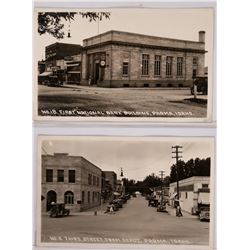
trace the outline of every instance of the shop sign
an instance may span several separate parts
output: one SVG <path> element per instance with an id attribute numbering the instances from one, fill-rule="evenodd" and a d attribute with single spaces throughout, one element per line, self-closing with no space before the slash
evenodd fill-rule
<path id="1" fill-rule="evenodd" d="M 73 59 L 73 57 L 71 56 L 65 56 L 64 59 L 66 61 L 72 61 Z"/>

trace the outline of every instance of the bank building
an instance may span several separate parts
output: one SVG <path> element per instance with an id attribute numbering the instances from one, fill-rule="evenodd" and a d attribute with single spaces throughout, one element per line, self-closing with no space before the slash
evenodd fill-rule
<path id="1" fill-rule="evenodd" d="M 70 75 L 64 79 L 75 79 L 74 83 L 89 86 L 95 86 L 111 88 L 122 87 L 191 87 L 194 76 L 204 76 L 205 58 L 206 51 L 205 48 L 205 31 L 200 31 L 197 33 L 198 41 L 192 41 L 153 36 L 112 30 L 83 40 L 81 51 L 75 51 L 75 55 L 69 54 L 64 54 L 65 62 L 60 62 L 59 66 L 55 60 L 55 66 L 60 67 L 65 70 L 65 73 Z M 51 61 L 48 58 L 47 64 Z M 73 61 L 76 57 L 76 62 Z"/>

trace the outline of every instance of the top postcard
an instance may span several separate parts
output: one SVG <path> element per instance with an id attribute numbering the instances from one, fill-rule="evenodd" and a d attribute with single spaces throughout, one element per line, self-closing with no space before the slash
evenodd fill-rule
<path id="1" fill-rule="evenodd" d="M 213 122 L 213 102 L 214 76 L 213 71 L 214 45 L 214 8 L 194 9 L 87 9 L 72 9 L 34 9 L 34 52 L 33 79 L 34 87 L 33 108 L 35 120 L 72 121 L 95 121 L 138 122 L 142 121 L 151 122 Z"/>

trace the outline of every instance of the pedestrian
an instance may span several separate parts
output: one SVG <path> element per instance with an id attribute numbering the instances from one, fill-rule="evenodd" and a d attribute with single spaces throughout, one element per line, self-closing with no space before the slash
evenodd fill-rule
<path id="1" fill-rule="evenodd" d="M 178 217 L 182 217 L 183 216 L 182 213 L 180 205 L 179 204 L 176 208 L 176 216 Z"/>
<path id="2" fill-rule="evenodd" d="M 110 209 L 110 214 L 113 214 L 114 212 L 114 206 L 115 205 L 111 204 Z"/>

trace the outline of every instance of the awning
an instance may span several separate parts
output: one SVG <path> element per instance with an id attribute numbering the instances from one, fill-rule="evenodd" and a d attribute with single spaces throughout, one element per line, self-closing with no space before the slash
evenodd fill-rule
<path id="1" fill-rule="evenodd" d="M 80 74 L 80 71 L 69 71 L 66 73 L 75 74 Z"/>
<path id="2" fill-rule="evenodd" d="M 81 64 L 78 63 L 74 63 L 76 64 L 67 64 L 67 67 L 79 66 Z"/>
<path id="3" fill-rule="evenodd" d="M 173 193 L 170 197 L 170 199 L 174 199 L 176 197 L 177 193 Z"/>
<path id="4" fill-rule="evenodd" d="M 118 196 L 119 195 L 121 194 L 117 192 L 114 192 L 113 194 Z"/>
<path id="5" fill-rule="evenodd" d="M 53 74 L 51 71 L 47 72 L 46 71 L 42 73 L 37 76 L 49 76 Z"/>

